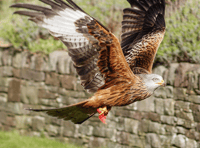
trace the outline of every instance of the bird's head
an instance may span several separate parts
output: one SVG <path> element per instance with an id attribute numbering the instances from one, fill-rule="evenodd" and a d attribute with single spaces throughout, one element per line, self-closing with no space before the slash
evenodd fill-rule
<path id="1" fill-rule="evenodd" d="M 147 88 L 147 90 L 151 93 L 153 93 L 157 88 L 161 86 L 165 86 L 164 80 L 163 80 L 162 76 L 155 74 L 140 74 L 140 76 L 143 80 L 144 83 Z"/>

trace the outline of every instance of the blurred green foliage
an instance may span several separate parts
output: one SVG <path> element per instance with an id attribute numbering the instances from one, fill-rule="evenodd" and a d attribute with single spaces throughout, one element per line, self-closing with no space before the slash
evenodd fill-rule
<path id="1" fill-rule="evenodd" d="M 164 39 L 159 48 L 155 61 L 157 63 L 164 63 L 185 61 L 190 62 L 196 63 L 200 63 L 200 5 L 199 0 L 193 0 L 193 2 L 186 2 L 186 4 L 174 13 L 170 18 L 166 18 L 166 26 L 167 24 L 166 33 Z M 32 3 L 47 6 L 37 0 L 8 0 L 6 1 L 0 1 L 0 21 L 0 38 L 3 38 L 11 43 L 16 48 L 27 49 L 34 52 L 37 51 L 42 51 L 48 53 L 60 49 L 67 49 L 60 41 L 56 40 L 49 34 L 47 30 L 39 27 L 32 22 L 28 21 L 27 17 L 24 17 L 11 14 L 17 9 L 8 9 L 9 5 L 17 2 L 21 2 Z M 78 5 L 90 15 L 94 17 L 111 30 L 116 36 L 120 38 L 121 29 L 122 11 L 125 8 L 130 6 L 126 0 L 74 0 Z M 171 0 L 172 3 L 175 0 Z"/>
<path id="2" fill-rule="evenodd" d="M 66 48 L 62 43 L 61 41 L 57 40 L 54 39 L 48 32 L 48 30 L 42 28 L 37 26 L 36 24 L 28 20 L 28 19 L 29 18 L 16 15 L 12 15 L 13 11 L 18 9 L 9 8 L 9 6 L 17 2 L 18 3 L 23 2 L 37 4 L 41 5 L 45 5 L 46 4 L 40 2 L 37 0 L 32 1 L 34 0 L 29 1 L 25 0 L 9 0 L 5 1 L 0 1 L 1 2 L 0 13 L 0 24 L 0 38 L 2 38 L 11 43 L 14 47 L 15 48 L 19 49 L 19 48 L 23 49 L 27 49 L 33 52 L 40 51 L 42 51 L 46 53 L 49 53 L 55 50 Z"/>
<path id="3" fill-rule="evenodd" d="M 188 2 L 182 7 L 173 14 L 170 18 L 166 18 L 166 31 L 164 39 L 160 46 L 159 50 L 158 50 L 156 58 L 156 62 L 160 62 L 164 63 L 169 62 L 174 62 L 178 61 L 179 62 L 184 61 L 194 63 L 200 63 L 200 2 L 199 0 L 195 1 L 193 0 L 192 2 Z"/>
<path id="4" fill-rule="evenodd" d="M 0 131 L 0 148 L 81 148 L 81 147 L 73 145 L 73 144 L 62 143 L 58 141 L 50 139 L 38 137 L 31 137 L 23 136 L 19 135 L 16 131 L 10 132 L 6 132 Z"/>

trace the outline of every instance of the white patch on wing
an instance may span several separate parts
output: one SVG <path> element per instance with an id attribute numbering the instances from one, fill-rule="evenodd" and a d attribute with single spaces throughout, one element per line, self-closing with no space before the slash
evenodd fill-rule
<path id="1" fill-rule="evenodd" d="M 65 40 L 69 41 L 71 37 L 76 36 L 75 38 L 79 38 L 78 39 L 77 41 L 84 42 L 87 40 L 83 35 L 82 33 L 79 33 L 75 30 L 79 28 L 77 28 L 74 23 L 78 20 L 82 18 L 84 19 L 86 15 L 87 16 L 92 20 L 93 20 L 91 17 L 84 13 L 79 10 L 73 10 L 69 8 L 67 8 L 62 11 L 58 11 L 55 13 L 59 14 L 52 17 L 46 18 L 43 19 L 43 22 L 42 22 L 39 20 L 37 20 L 38 25 L 49 30 L 53 36 L 54 35 L 55 37 L 59 37 L 67 35 L 72 36 L 70 37 Z M 80 28 L 87 28 L 87 26 L 83 26 Z M 74 41 L 75 43 L 75 39 L 72 39 Z"/>
<path id="2" fill-rule="evenodd" d="M 77 34 L 79 33 L 75 32 L 75 26 L 74 28 L 72 27 L 65 27 L 57 25 L 51 24 L 47 24 L 43 23 L 41 26 L 49 30 L 49 31 L 61 34 L 78 33 Z"/>
<path id="3" fill-rule="evenodd" d="M 76 11 L 70 9 L 66 9 L 63 11 L 65 14 L 65 16 L 68 16 L 75 19 L 81 19 L 79 18 L 84 17 L 87 15 L 82 12 L 78 10 L 74 10 Z M 63 12 L 61 11 L 60 11 L 61 13 Z"/>
<path id="4" fill-rule="evenodd" d="M 81 42 L 88 42 L 88 41 L 85 37 L 77 36 L 73 35 L 75 36 L 68 36 L 64 37 L 63 41 L 70 42 L 68 41 L 73 42 L 78 42 L 76 41 Z"/>
<path id="5" fill-rule="evenodd" d="M 138 7 L 134 6 L 132 8 L 136 10 L 140 10 Z"/>
<path id="6" fill-rule="evenodd" d="M 65 17 L 59 16 L 56 15 L 56 16 L 49 18 L 44 19 L 45 22 L 48 23 L 46 22 L 53 23 L 51 22 L 58 23 L 59 23 L 63 25 L 68 25 L 75 22 L 75 19 L 72 19 L 68 17 L 69 18 Z"/>

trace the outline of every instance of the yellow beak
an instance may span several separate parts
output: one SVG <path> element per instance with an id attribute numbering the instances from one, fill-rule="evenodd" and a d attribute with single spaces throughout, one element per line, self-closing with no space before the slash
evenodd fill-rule
<path id="1" fill-rule="evenodd" d="M 162 81 L 155 84 L 158 84 L 162 86 L 165 86 L 164 80 L 160 80 Z"/>

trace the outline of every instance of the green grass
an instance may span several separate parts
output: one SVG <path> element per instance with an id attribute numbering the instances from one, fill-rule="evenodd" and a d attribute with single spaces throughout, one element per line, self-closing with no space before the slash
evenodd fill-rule
<path id="1" fill-rule="evenodd" d="M 71 144 L 61 143 L 61 142 L 49 139 L 36 137 L 32 137 L 20 136 L 16 131 L 14 132 L 6 132 L 0 131 L 0 148 L 82 148 Z"/>

